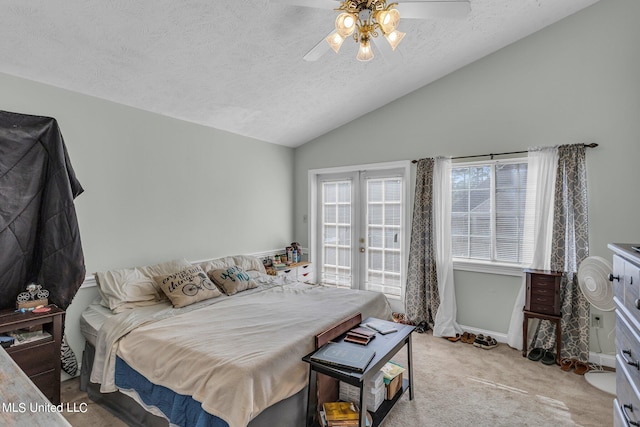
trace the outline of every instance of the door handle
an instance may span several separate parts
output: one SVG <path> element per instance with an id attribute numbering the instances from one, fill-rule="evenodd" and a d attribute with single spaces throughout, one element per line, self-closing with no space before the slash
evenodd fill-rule
<path id="1" fill-rule="evenodd" d="M 360 247 L 359 251 L 361 252 L 359 253 L 365 253 L 365 249 L 364 247 Z"/>

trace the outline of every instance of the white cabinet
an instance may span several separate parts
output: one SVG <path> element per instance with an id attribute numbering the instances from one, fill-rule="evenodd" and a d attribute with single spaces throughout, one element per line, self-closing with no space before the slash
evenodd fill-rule
<path id="1" fill-rule="evenodd" d="M 276 273 L 277 276 L 286 276 L 288 280 L 292 281 L 305 282 L 313 282 L 313 265 L 309 262 L 301 262 L 292 264 L 284 270 L 277 270 Z"/>

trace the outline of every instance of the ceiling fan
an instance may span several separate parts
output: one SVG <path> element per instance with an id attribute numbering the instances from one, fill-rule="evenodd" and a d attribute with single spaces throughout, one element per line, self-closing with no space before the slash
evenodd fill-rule
<path id="1" fill-rule="evenodd" d="M 388 58 L 390 53 L 395 50 L 405 34 L 397 30 L 400 18 L 413 19 L 456 18 L 466 17 L 470 10 L 470 0 L 398 0 L 394 3 L 383 0 L 272 0 L 276 2 L 315 8 L 333 9 L 339 12 L 335 22 L 335 28 L 303 57 L 307 61 L 316 61 L 331 48 L 337 53 L 345 40 L 351 36 L 359 45 L 357 59 L 361 61 L 370 61 L 374 56 L 370 42 L 373 41 L 380 52 L 384 57 Z M 383 43 L 380 33 L 388 43 Z"/>

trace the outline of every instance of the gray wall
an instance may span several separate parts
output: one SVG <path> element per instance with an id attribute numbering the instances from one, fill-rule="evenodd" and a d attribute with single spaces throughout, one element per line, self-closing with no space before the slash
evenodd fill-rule
<path id="1" fill-rule="evenodd" d="M 607 242 L 640 242 L 640 229 L 635 221 L 640 204 L 636 188 L 635 164 L 640 157 L 639 91 L 640 52 L 635 45 L 640 33 L 634 19 L 640 15 L 640 2 L 633 0 L 603 0 L 596 5 L 299 148 L 294 150 L 172 119 L 36 83 L 0 74 L 0 109 L 58 118 L 74 168 L 86 191 L 76 201 L 88 272 L 157 262 L 177 257 L 196 259 L 276 249 L 293 240 L 307 243 L 307 173 L 308 169 L 411 159 L 439 155 L 461 155 L 525 149 L 530 146 L 595 141 L 602 145 L 588 153 L 591 254 L 610 258 Z M 465 272 L 455 272 L 459 323 L 505 333 L 519 283 L 517 278 Z M 71 345 L 78 354 L 84 343 L 78 329 L 79 314 L 96 295 L 95 288 L 81 289 L 68 310 L 66 325 Z M 609 312 L 604 318 L 606 332 L 614 325 Z M 599 334 L 606 351 L 610 334 Z"/>
<path id="2" fill-rule="evenodd" d="M 612 254 L 605 246 L 610 242 L 640 242 L 637 164 L 640 158 L 640 50 L 637 46 L 640 34 L 637 18 L 640 14 L 640 2 L 633 0 L 603 0 L 596 4 L 365 116 L 296 149 L 295 156 L 295 222 L 296 240 L 308 242 L 307 228 L 302 218 L 307 214 L 307 173 L 309 169 L 410 159 L 442 155 L 454 156 L 520 150 L 530 147 L 596 141 L 601 147 L 588 151 L 588 174 L 591 254 L 611 259 Z M 520 278 L 457 271 L 455 275 L 458 321 L 462 324 L 506 334 Z M 614 326 L 613 313 L 607 313 L 599 337 L 604 352 L 613 352 L 613 336 L 608 333 Z M 592 349 L 598 349 L 592 337 Z"/>
<path id="3" fill-rule="evenodd" d="M 75 200 L 88 274 L 101 270 L 149 264 L 181 257 L 196 260 L 234 254 L 258 252 L 282 247 L 293 240 L 292 209 L 293 186 L 291 180 L 293 149 L 259 141 L 146 112 L 64 90 L 0 74 L 0 109 L 23 113 L 54 117 L 58 120 L 77 176 L 86 191 Z M 66 322 L 70 345 L 79 354 L 84 344 L 78 325 L 79 314 L 98 295 L 95 287 L 80 290 L 68 310 Z"/>

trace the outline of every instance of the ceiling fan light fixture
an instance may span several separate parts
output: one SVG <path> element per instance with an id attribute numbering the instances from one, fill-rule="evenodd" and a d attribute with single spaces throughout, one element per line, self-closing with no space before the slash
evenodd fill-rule
<path id="1" fill-rule="evenodd" d="M 376 13 L 376 20 L 385 35 L 391 33 L 397 29 L 400 19 L 400 15 L 397 9 L 393 8 L 388 8 L 390 9 L 380 11 Z"/>
<path id="2" fill-rule="evenodd" d="M 406 34 L 406 33 L 395 30 L 388 34 L 384 34 L 384 36 L 387 40 L 391 46 L 392 50 L 395 50 Z"/>
<path id="3" fill-rule="evenodd" d="M 345 39 L 345 38 L 336 32 L 335 32 L 331 34 L 325 39 L 331 48 L 337 53 L 338 53 Z"/>
<path id="4" fill-rule="evenodd" d="M 336 17 L 335 25 L 336 31 L 341 37 L 345 38 L 353 34 L 356 28 L 357 17 L 351 13 L 343 12 Z"/>
<path id="5" fill-rule="evenodd" d="M 362 38 L 357 56 L 357 59 L 364 62 L 369 61 L 374 57 L 373 51 L 372 51 L 369 39 L 367 38 Z"/>

